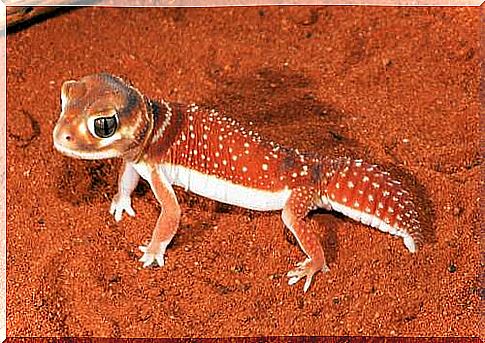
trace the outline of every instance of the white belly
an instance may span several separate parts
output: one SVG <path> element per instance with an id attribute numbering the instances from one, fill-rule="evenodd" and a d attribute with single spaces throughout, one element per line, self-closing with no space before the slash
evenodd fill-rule
<path id="1" fill-rule="evenodd" d="M 187 190 L 202 196 L 224 203 L 238 206 L 254 210 L 266 211 L 273 210 L 279 210 L 283 208 L 291 193 L 291 190 L 287 189 L 275 192 L 265 191 L 239 185 L 205 174 L 180 166 L 166 164 L 161 166 L 159 171 L 163 173 L 171 184 L 183 187 Z"/>

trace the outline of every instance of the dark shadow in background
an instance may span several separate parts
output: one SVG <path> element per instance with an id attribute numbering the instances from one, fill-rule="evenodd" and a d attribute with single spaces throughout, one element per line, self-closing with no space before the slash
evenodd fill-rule
<path id="1" fill-rule="evenodd" d="M 6 30 L 7 34 L 14 34 L 19 32 L 39 23 L 54 17 L 60 16 L 80 8 L 82 7 L 75 5 L 81 5 L 85 6 L 94 4 L 98 1 L 87 1 L 79 1 L 73 2 L 73 6 L 68 6 L 54 7 L 50 8 L 45 12 L 37 14 L 33 13 L 35 10 L 34 6 L 27 7 L 23 7 L 21 13 L 27 17 L 28 17 L 31 12 L 33 16 L 23 21 L 8 26 Z M 7 10 L 8 8 L 11 6 L 7 6 Z M 7 21 L 8 24 L 8 18 Z"/>

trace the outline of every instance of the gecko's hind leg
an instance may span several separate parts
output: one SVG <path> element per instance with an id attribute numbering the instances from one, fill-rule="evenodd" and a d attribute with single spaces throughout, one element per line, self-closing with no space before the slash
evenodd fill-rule
<path id="1" fill-rule="evenodd" d="M 314 189 L 302 186 L 293 190 L 288 200 L 283 209 L 282 215 L 282 219 L 284 223 L 296 237 L 301 248 L 307 256 L 307 259 L 297 264 L 297 268 L 288 272 L 289 284 L 293 285 L 301 279 L 306 277 L 304 288 L 305 293 L 309 288 L 312 281 L 313 275 L 319 271 L 327 272 L 329 269 L 326 263 L 322 246 L 315 232 L 316 223 L 306 219 L 308 212 L 315 208 L 314 195 Z"/>

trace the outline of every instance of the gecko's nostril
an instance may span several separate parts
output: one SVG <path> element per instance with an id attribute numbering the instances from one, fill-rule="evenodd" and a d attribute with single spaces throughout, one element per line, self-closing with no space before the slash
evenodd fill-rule
<path id="1" fill-rule="evenodd" d="M 65 135 L 65 140 L 67 141 L 71 141 L 71 136 L 69 135 Z"/>

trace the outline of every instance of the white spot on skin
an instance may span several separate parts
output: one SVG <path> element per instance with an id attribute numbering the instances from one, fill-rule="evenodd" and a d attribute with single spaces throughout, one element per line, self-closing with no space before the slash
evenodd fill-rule
<path id="1" fill-rule="evenodd" d="M 349 181 L 347 185 L 349 189 L 355 188 L 354 187 L 354 185 L 352 181 Z"/>
<path id="2" fill-rule="evenodd" d="M 268 170 L 268 165 L 266 164 L 262 164 L 262 169 L 266 171 Z"/>
<path id="3" fill-rule="evenodd" d="M 190 134 L 190 138 L 194 139 L 195 138 L 195 134 L 193 132 Z"/>
<path id="4" fill-rule="evenodd" d="M 248 170 L 249 169 L 245 166 L 243 166 L 242 169 L 243 172 L 247 172 Z"/>
<path id="5" fill-rule="evenodd" d="M 370 180 L 368 176 L 364 176 L 362 180 L 364 182 L 368 182 Z"/>

